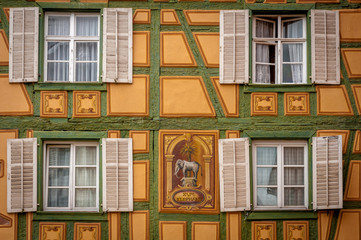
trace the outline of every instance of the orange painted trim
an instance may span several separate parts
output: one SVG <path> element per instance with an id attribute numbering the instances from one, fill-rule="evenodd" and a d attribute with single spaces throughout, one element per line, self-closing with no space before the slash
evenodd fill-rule
<path id="1" fill-rule="evenodd" d="M 265 0 L 264 3 L 271 4 L 281 4 L 279 3 L 283 4 L 287 3 L 287 0 Z"/>
<path id="2" fill-rule="evenodd" d="M 277 116 L 278 114 L 278 95 L 277 93 L 263 92 L 259 92 L 255 93 L 251 93 L 251 116 Z M 255 100 L 256 102 L 256 97 L 272 97 L 274 100 L 274 109 L 271 111 L 261 110 L 257 110 Z"/>
<path id="3" fill-rule="evenodd" d="M 309 238 L 309 222 L 307 221 L 283 221 L 283 236 L 285 240 L 291 240 L 291 238 L 288 238 L 289 234 L 288 229 L 288 225 L 303 225 L 305 226 L 306 234 L 305 232 L 306 238 L 302 239 L 304 240 L 308 240 Z"/>
<path id="4" fill-rule="evenodd" d="M 202 47 L 198 38 L 199 35 L 216 36 L 220 37 L 219 36 L 219 33 L 200 32 L 199 32 L 194 32 L 193 35 L 194 38 L 198 48 L 200 52 L 204 63 L 206 67 L 213 68 L 219 68 L 219 64 L 212 64 L 207 61 L 204 51 Z M 218 52 L 218 49 L 217 50 Z"/>
<path id="5" fill-rule="evenodd" d="M 237 0 L 209 0 L 209 2 L 237 2 Z"/>
<path id="6" fill-rule="evenodd" d="M 310 108 L 309 93 L 301 92 L 288 92 L 284 93 L 284 115 L 287 116 L 301 116 L 299 115 L 309 116 L 310 114 Z M 294 96 L 296 95 L 297 97 L 297 95 L 302 97 L 303 95 L 305 98 L 305 110 L 301 110 L 295 111 L 290 112 L 288 108 L 289 102 L 289 98 L 287 97 Z"/>
<path id="7" fill-rule="evenodd" d="M 230 217 L 233 214 L 237 214 L 238 218 L 238 240 L 241 240 L 242 238 L 242 228 L 241 217 L 241 213 L 233 212 L 227 212 L 226 215 L 226 238 L 227 240 L 231 240 L 231 236 Z"/>
<path id="8" fill-rule="evenodd" d="M 342 48 L 341 51 L 342 57 L 345 64 L 346 69 L 349 79 L 356 78 L 361 78 L 361 74 L 353 74 L 349 63 L 347 58 L 346 55 L 347 52 L 359 52 L 361 56 L 361 49 L 359 48 Z"/>
<path id="9" fill-rule="evenodd" d="M 149 143 L 150 131 L 148 130 L 141 131 L 135 130 L 130 130 L 129 133 L 129 138 L 132 138 L 133 136 L 133 134 L 145 134 L 146 136 L 146 148 L 144 149 L 137 150 L 133 150 L 133 153 L 149 153 Z"/>
<path id="10" fill-rule="evenodd" d="M 205 85 L 202 77 L 200 76 L 161 76 L 160 79 L 160 116 L 163 117 L 216 117 L 216 114 L 212 103 L 209 96 Z M 202 114 L 198 113 L 164 113 L 164 105 L 163 107 L 164 99 L 163 95 L 164 91 L 164 88 L 163 83 L 164 85 L 164 80 L 169 78 L 172 79 L 197 79 L 200 81 L 202 88 L 203 93 L 207 100 L 207 103 L 211 111 L 211 113 L 206 113 Z"/>
<path id="11" fill-rule="evenodd" d="M 28 240 L 32 240 L 33 238 L 32 239 L 33 225 L 33 213 L 31 212 L 27 212 L 26 215 L 26 239 Z"/>
<path id="12" fill-rule="evenodd" d="M 133 59 L 133 66 L 144 67 L 149 67 L 150 65 L 150 31 L 133 31 L 133 42 L 134 40 L 134 36 L 137 35 L 145 35 L 147 39 L 146 46 L 146 50 L 145 48 L 146 54 L 146 62 L 144 63 L 140 63 L 134 62 L 134 56 Z M 133 57 L 134 55 L 134 41 L 133 43 Z"/>
<path id="13" fill-rule="evenodd" d="M 119 130 L 108 130 L 108 138 L 120 138 L 121 136 L 121 131 Z"/>
<path id="14" fill-rule="evenodd" d="M 198 65 L 197 64 L 193 55 L 193 53 L 188 43 L 185 33 L 182 31 L 175 31 L 173 32 L 160 32 L 160 51 L 161 53 L 160 58 L 161 56 L 160 62 L 160 66 L 163 67 L 195 67 Z M 164 37 L 167 35 L 179 35 L 181 36 L 185 46 L 186 46 L 188 54 L 191 59 L 191 63 L 187 64 L 183 63 L 165 63 L 164 60 Z"/>
<path id="15" fill-rule="evenodd" d="M 5 163 L 4 159 L 0 159 L 0 177 L 1 179 L 4 175 L 4 171 Z"/>
<path id="16" fill-rule="evenodd" d="M 226 138 L 233 138 L 229 136 L 233 135 L 232 134 L 236 135 L 236 138 L 240 138 L 240 131 L 238 130 L 226 130 Z"/>
<path id="17" fill-rule="evenodd" d="M 101 240 L 101 223 L 85 223 L 81 222 L 83 223 L 74 223 L 74 240 L 81 240 L 84 238 L 81 238 L 81 233 L 79 232 L 81 228 L 93 228 L 97 229 L 98 234 L 96 235 L 92 235 L 96 237 L 95 239 L 97 240 Z"/>
<path id="18" fill-rule="evenodd" d="M 219 169 L 218 148 L 219 130 L 159 130 L 159 136 L 158 140 L 159 152 L 158 154 L 160 161 L 158 161 L 158 167 L 159 171 L 158 180 L 158 211 L 165 213 L 175 213 L 198 214 L 219 214 Z M 164 175 L 163 162 L 164 160 L 162 154 L 167 149 L 164 149 L 163 136 L 165 134 L 178 134 L 176 133 L 182 134 L 186 133 L 199 134 L 210 134 L 214 135 L 215 143 L 214 153 L 215 159 L 215 170 L 214 172 L 215 176 L 214 180 L 215 186 L 215 194 L 214 198 L 215 200 L 214 205 L 214 209 L 208 210 L 210 209 L 206 209 L 195 211 L 189 211 L 173 209 L 167 209 L 163 208 L 163 185 Z"/>
<path id="19" fill-rule="evenodd" d="M 80 0 L 80 2 L 89 3 L 108 3 L 108 0 Z"/>
<path id="20" fill-rule="evenodd" d="M 7 36 L 4 30 L 2 29 L 1 28 L 0 33 L 1 36 L 4 40 L 5 44 L 7 48 L 8 49 L 9 49 L 9 45 Z M 8 66 L 9 64 L 9 60 L 1 62 L 0 61 L 0 66 Z"/>
<path id="21" fill-rule="evenodd" d="M 350 163 L 347 176 L 346 187 L 344 194 L 344 201 L 361 201 L 361 161 L 357 160 L 351 160 Z M 351 176 L 354 165 L 359 165 L 359 185 L 359 193 L 357 197 L 353 198 L 351 198 L 347 197 L 349 190 L 351 182 Z"/>
<path id="22" fill-rule="evenodd" d="M 349 98 L 347 93 L 346 88 L 344 85 L 340 85 L 336 86 L 316 86 L 317 98 L 317 115 L 331 115 L 348 116 L 352 116 L 354 115 Z M 344 96 L 346 100 L 349 111 L 350 112 L 321 112 L 320 107 L 321 94 L 320 91 L 321 88 L 342 88 Z"/>
<path id="23" fill-rule="evenodd" d="M 70 2 L 70 0 L 35 0 L 35 2 L 49 2 L 53 3 L 58 2 Z"/>
<path id="24" fill-rule="evenodd" d="M 9 221 L 9 224 L 5 225 L 0 225 L 0 228 L 11 228 L 13 225 L 12 221 L 13 222 L 12 218 L 9 217 L 0 213 L 0 218 L 4 218 L 5 220 Z"/>
<path id="25" fill-rule="evenodd" d="M 133 197 L 134 202 L 147 202 L 149 201 L 150 189 L 150 161 L 148 160 L 135 160 L 137 161 L 133 161 L 133 165 L 145 165 L 146 167 L 146 177 L 145 181 L 146 191 L 145 198 L 135 198 Z M 133 170 L 134 172 L 134 168 L 133 166 Z M 134 178 L 134 174 L 133 172 L 133 176 Z M 134 180 L 133 181 L 134 183 Z M 134 194 L 133 195 L 134 197 Z"/>
<path id="26" fill-rule="evenodd" d="M 144 210 L 140 211 L 134 211 L 129 213 L 129 234 L 130 240 L 132 240 L 134 239 L 133 232 L 134 223 L 133 222 L 133 215 L 138 214 L 145 214 L 146 216 L 146 223 L 145 221 L 146 229 L 146 238 L 144 239 L 150 239 L 149 236 L 150 236 L 149 229 L 149 210 Z"/>
<path id="27" fill-rule="evenodd" d="M 97 118 L 101 116 L 101 96 L 100 91 L 73 91 L 73 118 Z M 95 113 L 84 113 L 78 112 L 77 103 L 78 105 L 77 97 L 78 95 L 82 95 L 83 94 L 94 94 L 96 99 L 96 109 Z"/>
<path id="28" fill-rule="evenodd" d="M 135 112 L 121 112 L 123 113 L 116 112 L 112 112 L 111 109 L 111 100 L 110 102 L 111 91 L 110 84 L 112 84 L 113 83 L 107 84 L 107 93 L 108 91 L 107 98 L 107 116 L 149 116 L 149 90 L 150 86 L 149 79 L 149 75 L 133 75 L 133 79 L 139 77 L 145 77 L 146 79 L 146 94 L 145 101 L 146 111 L 141 113 Z"/>
<path id="29" fill-rule="evenodd" d="M 40 117 L 53 118 L 67 118 L 68 116 L 68 96 L 67 91 L 41 91 L 40 94 L 41 94 L 40 109 Z M 64 104 L 64 109 L 63 113 L 47 113 L 45 110 L 45 105 L 46 107 L 45 100 L 46 95 L 50 95 L 48 94 L 58 94 L 63 96 L 64 100 L 63 106 Z"/>
<path id="30" fill-rule="evenodd" d="M 121 220 L 121 216 L 119 212 L 111 212 L 113 213 L 108 213 L 108 225 L 109 227 L 108 232 L 109 236 L 109 240 L 121 240 L 121 224 L 120 226 Z M 114 230 L 112 227 L 112 226 L 111 222 L 114 221 L 113 218 L 114 214 L 116 217 L 114 218 L 116 218 L 117 228 Z M 115 232 L 115 236 L 114 237 L 113 232 Z"/>
<path id="31" fill-rule="evenodd" d="M 355 209 L 341 209 L 339 213 L 339 215 L 337 223 L 337 227 L 334 239 L 340 239 L 340 235 L 339 237 L 340 232 L 340 228 L 343 216 L 343 213 L 355 213 L 359 215 L 359 221 L 361 224 L 361 210 Z M 359 236 L 355 236 L 356 238 L 361 239 L 361 232 L 359 229 Z"/>
<path id="32" fill-rule="evenodd" d="M 323 136 L 322 133 L 331 133 L 335 135 L 333 136 L 340 135 L 345 136 L 344 143 L 342 138 L 343 149 L 343 153 L 344 155 L 347 151 L 347 148 L 350 134 L 350 130 L 318 130 L 317 133 L 317 137 Z"/>
<path id="33" fill-rule="evenodd" d="M 181 24 L 176 13 L 175 9 L 161 9 L 160 17 L 161 25 L 181 25 Z M 164 14 L 167 13 L 172 13 L 175 19 L 175 22 L 168 22 L 164 20 Z"/>
<path id="34" fill-rule="evenodd" d="M 212 14 L 217 13 L 219 14 L 220 11 L 218 10 L 183 10 L 183 12 L 189 25 L 194 26 L 192 25 L 205 26 L 218 26 L 219 24 L 219 17 L 217 21 L 208 22 L 198 21 L 192 21 L 190 14 L 199 13 L 207 14 L 208 13 Z"/>
<path id="35" fill-rule="evenodd" d="M 30 129 L 29 129 L 27 130 L 26 131 L 26 138 L 33 138 L 34 136 L 34 131 Z"/>
<path id="36" fill-rule="evenodd" d="M 183 228 L 183 240 L 186 240 L 187 238 L 187 234 L 186 230 L 187 226 L 187 222 L 185 221 L 159 221 L 159 231 L 160 239 L 158 240 L 166 240 L 163 235 L 163 226 L 166 225 L 179 225 L 181 224 Z"/>
<path id="37" fill-rule="evenodd" d="M 300 4 L 304 3 L 308 4 L 306 3 L 338 3 L 341 1 L 339 0 L 296 0 L 296 3 L 300 3 Z"/>
<path id="38" fill-rule="evenodd" d="M 58 238 L 58 240 L 66 240 L 66 222 L 40 222 L 39 225 L 39 240 L 42 240 L 44 236 L 43 229 L 44 227 L 49 226 L 56 227 L 60 227 L 62 230 L 62 238 Z M 75 226 L 74 228 L 74 234 L 75 232 Z"/>
<path id="39" fill-rule="evenodd" d="M 149 9 L 136 9 L 133 16 L 133 24 L 150 24 L 151 22 L 151 10 Z M 147 15 L 147 20 L 144 21 L 136 20 L 136 17 L 138 13 L 146 13 Z"/>
<path id="40" fill-rule="evenodd" d="M 22 83 L 10 83 L 13 84 L 20 84 L 22 91 L 26 99 L 26 103 L 27 102 L 30 109 L 28 111 L 22 112 L 0 112 L 0 116 L 32 116 L 34 113 L 33 105 L 26 89 L 24 84 Z M 3 76 L 9 78 L 8 74 L 0 74 L 1 78 Z"/>
<path id="41" fill-rule="evenodd" d="M 218 86 L 216 83 L 216 79 L 220 80 L 219 79 L 219 77 L 211 77 L 211 80 L 214 87 L 216 91 L 216 93 L 219 99 L 223 110 L 226 117 L 239 117 L 239 84 L 234 84 L 235 86 L 236 106 L 236 112 L 232 113 L 228 110 L 227 106 L 225 103 L 225 101 Z"/>
<path id="42" fill-rule="evenodd" d="M 323 240 L 328 240 L 329 238 L 331 227 L 332 220 L 334 212 L 335 211 L 319 211 L 318 214 L 318 239 Z M 327 232 L 326 236 L 322 236 L 322 229 L 325 223 L 322 223 L 321 220 L 321 216 L 322 214 L 326 214 L 331 216 L 328 216 L 328 220 L 326 224 L 327 228 L 326 232 Z"/>
<path id="43" fill-rule="evenodd" d="M 8 21 L 9 21 L 10 13 L 10 8 L 3 8 L 3 10 Z"/>
<path id="44" fill-rule="evenodd" d="M 192 222 L 192 240 L 198 240 L 195 237 L 195 229 L 196 225 L 212 225 L 216 226 L 216 240 L 219 240 L 220 238 L 220 232 L 219 227 L 220 229 L 220 223 L 218 222 Z"/>

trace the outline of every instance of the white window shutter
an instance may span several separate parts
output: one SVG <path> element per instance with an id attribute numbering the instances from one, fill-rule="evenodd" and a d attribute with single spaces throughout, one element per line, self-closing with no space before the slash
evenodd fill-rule
<path id="1" fill-rule="evenodd" d="M 27 212 L 36 211 L 37 205 L 37 138 L 27 138 L 25 139 L 9 139 L 7 143 L 7 210 L 9 213 L 18 212 Z"/>
<path id="2" fill-rule="evenodd" d="M 340 59 L 339 26 L 339 12 L 330 10 L 311 10 L 311 26 L 312 64 L 312 82 L 318 84 L 340 84 Z"/>
<path id="3" fill-rule="evenodd" d="M 39 17 L 39 9 L 35 7 L 27 8 L 10 8 L 10 13 L 9 45 L 9 82 L 38 82 L 38 39 Z"/>
<path id="4" fill-rule="evenodd" d="M 222 10 L 220 13 L 220 84 L 240 84 L 249 82 L 249 14 L 248 10 Z"/>
<path id="5" fill-rule="evenodd" d="M 248 138 L 239 138 L 235 139 L 219 139 L 219 152 L 220 190 L 221 196 L 220 200 L 222 212 L 250 210 L 250 187 L 249 164 L 249 142 Z"/>
<path id="6" fill-rule="evenodd" d="M 104 8 L 103 13 L 103 42 L 104 40 L 103 49 L 103 74 L 102 81 L 112 83 L 132 83 L 132 69 L 133 61 L 132 59 L 133 49 L 132 30 L 133 32 L 132 17 L 132 8 Z"/>
<path id="7" fill-rule="evenodd" d="M 132 138 L 103 138 L 102 142 L 103 154 L 103 210 L 111 212 L 129 211 L 133 211 L 133 166 L 132 143 Z"/>
<path id="8" fill-rule="evenodd" d="M 342 175 L 342 136 L 331 136 L 327 137 L 313 137 L 313 210 L 324 209 L 337 209 L 342 208 L 343 204 Z"/>

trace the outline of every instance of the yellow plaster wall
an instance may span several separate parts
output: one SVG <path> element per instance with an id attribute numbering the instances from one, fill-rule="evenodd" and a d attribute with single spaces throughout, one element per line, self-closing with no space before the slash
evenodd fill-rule
<path id="1" fill-rule="evenodd" d="M 150 24 L 151 18 L 151 13 L 150 9 L 137 9 L 134 14 L 133 19 L 133 23 L 136 24 Z"/>
<path id="2" fill-rule="evenodd" d="M 28 94 L 25 88 L 24 84 L 18 83 L 14 83 L 10 84 L 8 74 L 0 74 L 0 115 L 33 115 L 33 106 L 31 102 Z"/>
<path id="3" fill-rule="evenodd" d="M 361 61 L 361 50 L 358 48 L 344 48 L 342 49 L 341 50 L 342 56 L 346 67 L 347 73 L 349 78 L 360 78 L 361 76 L 361 67 L 360 69 Z"/>
<path id="4" fill-rule="evenodd" d="M 219 66 L 219 33 L 208 33 L 200 32 L 198 33 L 193 33 L 196 43 L 201 54 L 206 67 L 218 68 Z"/>
<path id="5" fill-rule="evenodd" d="M 328 240 L 330 232 L 333 214 L 333 211 L 319 211 L 318 214 L 318 239 L 321 240 Z"/>
<path id="6" fill-rule="evenodd" d="M 149 165 L 149 160 L 142 160 L 140 161 L 134 161 L 133 164 L 133 180 L 134 184 L 133 191 L 133 197 L 134 201 L 149 201 L 149 169 L 150 163 Z"/>
<path id="7" fill-rule="evenodd" d="M 344 9 L 339 11 L 340 33 L 340 41 L 343 42 L 360 42 L 361 40 L 361 29 L 359 25 L 361 21 L 361 10 L 359 9 Z"/>
<path id="8" fill-rule="evenodd" d="M 150 49 L 150 32 L 148 31 L 134 31 L 133 34 L 133 66 L 149 67 L 150 65 L 150 53 L 149 55 Z"/>
<path id="9" fill-rule="evenodd" d="M 340 240 L 360 240 L 361 222 L 361 210 L 355 209 L 350 210 L 342 209 L 340 212 L 338 219 L 337 228 L 336 232 L 335 239 Z"/>
<path id="10" fill-rule="evenodd" d="M 160 77 L 160 115 L 164 117 L 193 117 L 197 116 L 210 117 L 214 117 L 215 113 L 214 109 L 209 97 L 205 86 L 201 77 L 194 77 L 187 76 L 183 77 Z"/>
<path id="11" fill-rule="evenodd" d="M 353 113 L 347 92 L 344 85 L 339 86 L 316 86 L 317 96 L 317 115 L 353 115 Z"/>
<path id="12" fill-rule="evenodd" d="M 129 131 L 129 138 L 132 138 L 133 142 L 133 153 L 149 153 L 149 131 Z"/>
<path id="13" fill-rule="evenodd" d="M 7 214 L 7 198 L 6 194 L 7 190 L 7 139 L 14 139 L 18 137 L 18 130 L 0 130 L 0 159 L 4 160 L 4 165 L 1 167 L 4 167 L 3 171 L 3 175 L 0 179 L 0 187 L 1 191 L 0 204 L 0 218 L 2 214 L 6 218 L 11 220 L 11 227 L 0 227 L 0 235 L 2 240 L 9 239 L 16 239 L 17 229 L 17 214 Z"/>
<path id="14" fill-rule="evenodd" d="M 192 222 L 192 240 L 219 240 L 219 222 Z"/>
<path id="15" fill-rule="evenodd" d="M 239 115 L 239 85 L 237 84 L 220 84 L 219 82 L 219 78 L 217 77 L 211 77 L 212 82 L 216 90 L 217 95 L 220 102 L 224 111 L 226 117 L 238 117 Z"/>
<path id="16" fill-rule="evenodd" d="M 175 10 L 173 9 L 161 9 L 161 24 L 164 25 L 181 25 Z"/>
<path id="17" fill-rule="evenodd" d="M 130 215 L 129 220 L 130 236 L 130 240 L 148 240 L 149 238 L 149 211 L 134 211 L 128 214 Z"/>
<path id="18" fill-rule="evenodd" d="M 159 230 L 160 240 L 186 240 L 187 235 L 186 230 L 187 221 L 159 221 Z"/>
<path id="19" fill-rule="evenodd" d="M 8 40 L 5 32 L 2 28 L 0 31 L 0 66 L 7 66 L 9 63 L 9 49 Z"/>
<path id="20" fill-rule="evenodd" d="M 108 84 L 107 107 L 107 112 L 108 116 L 149 116 L 149 75 L 134 75 L 132 84 Z"/>
<path id="21" fill-rule="evenodd" d="M 226 218 L 227 232 L 226 234 L 227 240 L 241 240 L 241 213 L 237 212 L 236 213 L 232 212 L 227 212 L 226 214 Z"/>
<path id="22" fill-rule="evenodd" d="M 361 161 L 357 160 L 352 160 L 350 163 L 347 180 L 345 193 L 344 200 L 347 201 L 361 201 Z"/>
<path id="23" fill-rule="evenodd" d="M 189 25 L 205 25 L 203 26 L 211 25 L 215 26 L 219 25 L 219 19 L 220 15 L 219 10 L 186 10 L 182 11 L 184 12 L 186 19 Z"/>

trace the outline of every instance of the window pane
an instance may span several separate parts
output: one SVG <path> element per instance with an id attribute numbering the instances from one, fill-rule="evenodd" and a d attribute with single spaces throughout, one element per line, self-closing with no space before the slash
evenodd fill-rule
<path id="1" fill-rule="evenodd" d="M 97 63 L 76 63 L 76 81 L 79 82 L 96 82 L 97 80 Z"/>
<path id="2" fill-rule="evenodd" d="M 303 185 L 304 183 L 304 168 L 302 167 L 293 168 L 289 167 L 285 167 L 284 170 L 284 184 L 287 185 Z"/>
<path id="3" fill-rule="evenodd" d="M 284 205 L 287 206 L 303 206 L 304 204 L 304 188 L 300 188 L 296 187 L 298 188 L 285 188 L 284 191 Z"/>
<path id="4" fill-rule="evenodd" d="M 98 17 L 96 16 L 80 16 L 76 17 L 76 36 L 98 36 Z"/>
<path id="5" fill-rule="evenodd" d="M 47 53 L 48 60 L 69 60 L 69 42 L 48 42 L 48 46 Z"/>
<path id="6" fill-rule="evenodd" d="M 76 165 L 95 165 L 96 163 L 96 147 L 94 146 L 76 146 L 76 152 L 75 161 Z"/>
<path id="7" fill-rule="evenodd" d="M 48 35 L 63 36 L 69 36 L 70 34 L 70 17 L 68 16 L 49 16 L 48 19 Z"/>
<path id="8" fill-rule="evenodd" d="M 60 189 L 48 189 L 48 207 L 68 207 L 68 196 L 69 192 L 68 189 L 64 189 L 58 188 Z"/>
<path id="9" fill-rule="evenodd" d="M 50 168 L 49 171 L 49 186 L 69 186 L 69 169 L 67 168 Z"/>
<path id="10" fill-rule="evenodd" d="M 302 62 L 303 60 L 303 44 L 301 43 L 297 43 L 287 44 L 289 43 L 281 45 L 283 46 L 283 62 Z"/>
<path id="11" fill-rule="evenodd" d="M 287 165 L 304 165 L 304 148 L 302 147 L 284 147 L 284 164 Z"/>
<path id="12" fill-rule="evenodd" d="M 257 62 L 268 63 L 275 63 L 275 45 L 261 44 L 256 44 L 256 60 Z"/>
<path id="13" fill-rule="evenodd" d="M 97 58 L 98 52 L 97 43 L 95 42 L 77 42 L 76 45 L 76 61 L 97 61 L 98 57 Z"/>
<path id="14" fill-rule="evenodd" d="M 77 167 L 75 173 L 75 185 L 78 186 L 96 186 L 96 168 L 88 168 L 90 167 L 85 168 L 81 168 Z"/>
<path id="15" fill-rule="evenodd" d="M 283 77 L 282 82 L 285 83 L 302 83 L 303 81 L 303 65 L 301 64 L 283 64 Z"/>
<path id="16" fill-rule="evenodd" d="M 257 165 L 277 165 L 277 147 L 257 147 Z"/>
<path id="17" fill-rule="evenodd" d="M 303 36 L 303 20 L 297 20 L 293 21 L 283 22 L 283 37 L 286 38 L 302 38 Z"/>
<path id="18" fill-rule="evenodd" d="M 76 189 L 75 192 L 75 207 L 96 207 L 96 189 Z"/>
<path id="19" fill-rule="evenodd" d="M 277 185 L 277 168 L 270 168 L 258 167 L 257 170 L 257 185 Z"/>
<path id="20" fill-rule="evenodd" d="M 70 148 L 49 148 L 49 166 L 69 166 L 70 156 Z"/>
<path id="21" fill-rule="evenodd" d="M 265 38 L 273 38 L 274 36 L 274 22 L 269 22 L 260 20 L 256 20 L 256 37 Z"/>
<path id="22" fill-rule="evenodd" d="M 48 62 L 47 65 L 47 80 L 50 81 L 69 81 L 69 63 L 67 62 Z"/>
<path id="23" fill-rule="evenodd" d="M 267 83 L 274 84 L 275 82 L 275 66 L 270 65 L 266 65 L 256 64 L 256 78 L 255 82 L 258 83 Z"/>
<path id="24" fill-rule="evenodd" d="M 262 188 L 257 188 L 257 205 L 260 206 L 277 206 L 277 188 L 264 188 L 260 187 Z"/>

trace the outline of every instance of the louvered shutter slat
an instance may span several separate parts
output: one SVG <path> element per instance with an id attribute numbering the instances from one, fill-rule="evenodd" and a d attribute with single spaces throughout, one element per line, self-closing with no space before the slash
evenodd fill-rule
<path id="1" fill-rule="evenodd" d="M 317 84 L 340 84 L 340 65 L 339 42 L 339 15 L 338 11 L 322 10 L 311 10 L 311 24 L 312 32 L 311 36 L 312 52 L 312 81 Z"/>
<path id="2" fill-rule="evenodd" d="M 131 139 L 111 138 L 103 138 L 103 171 L 104 181 L 103 194 L 104 200 L 103 207 L 104 211 L 114 212 L 127 211 L 133 211 L 133 178 L 132 141 Z"/>
<path id="3" fill-rule="evenodd" d="M 223 84 L 248 83 L 248 59 L 249 51 L 248 47 L 249 37 L 248 33 L 249 15 L 248 10 L 228 10 L 226 11 L 221 11 L 220 16 L 220 83 Z"/>
<path id="4" fill-rule="evenodd" d="M 39 13 L 39 9 L 35 7 L 36 8 L 11 8 L 10 11 L 9 48 L 9 82 L 38 82 L 38 41 Z"/>
<path id="5" fill-rule="evenodd" d="M 249 173 L 249 147 L 248 138 L 240 138 L 238 139 L 223 139 L 219 140 L 220 185 L 221 191 L 221 212 L 230 211 L 235 211 L 250 210 Z"/>
<path id="6" fill-rule="evenodd" d="M 36 211 L 37 199 L 36 201 L 37 191 L 37 169 L 36 165 L 37 161 L 37 142 L 36 138 L 28 138 L 26 139 L 12 139 L 8 140 L 7 151 L 8 176 L 7 186 L 8 190 L 7 203 L 8 212 L 27 212 Z"/>
<path id="7" fill-rule="evenodd" d="M 335 209 L 342 208 L 343 203 L 342 194 L 342 136 L 333 136 L 329 137 L 314 137 L 313 140 L 313 209 Z"/>
<path id="8" fill-rule="evenodd" d="M 128 83 L 132 83 L 132 43 L 132 8 L 104 8 L 103 21 L 103 37 L 104 41 L 103 52 L 103 82 L 107 82 L 114 83 L 119 82 Z"/>

